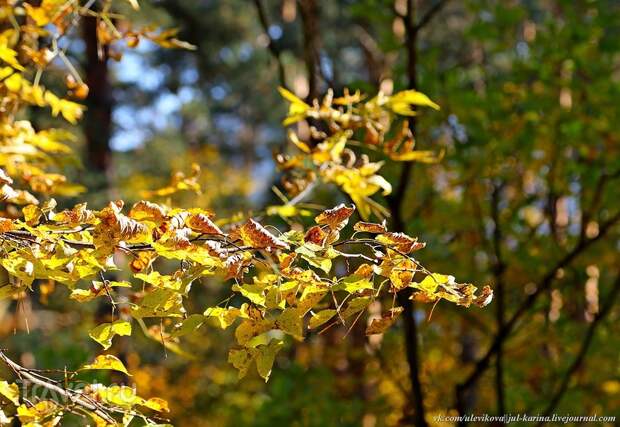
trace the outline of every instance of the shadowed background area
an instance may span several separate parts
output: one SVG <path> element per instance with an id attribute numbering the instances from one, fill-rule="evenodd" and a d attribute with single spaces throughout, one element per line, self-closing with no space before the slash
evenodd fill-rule
<path id="1" fill-rule="evenodd" d="M 96 207 L 108 199 L 140 200 L 142 190 L 164 187 L 173 171 L 190 171 L 192 162 L 201 165 L 202 194 L 188 194 L 181 204 L 211 208 L 224 215 L 263 207 L 277 200 L 271 189 L 282 177 L 274 169 L 273 152 L 291 150 L 281 123 L 287 108 L 276 87 L 285 87 L 304 100 L 322 97 L 330 87 L 340 96 L 345 89 L 390 93 L 409 88 L 421 90 L 442 107 L 411 120 L 418 149 L 445 153 L 439 164 L 386 162 L 382 173 L 395 187 L 386 201 L 392 227 L 429 243 L 419 259 L 433 271 L 453 273 L 468 282 L 492 285 L 496 297 L 488 308 L 465 310 L 441 302 L 435 307 L 403 301 L 405 315 L 385 334 L 365 337 L 365 323 L 309 336 L 306 341 L 287 345 L 277 359 L 271 379 L 267 384 L 254 372 L 242 383 L 226 360 L 232 333 L 209 329 L 187 338 L 188 352 L 197 356 L 195 361 L 165 351 L 155 342 L 138 337 L 118 343 L 141 394 L 169 400 L 172 420 L 178 426 L 347 426 L 454 425 L 436 420 L 435 415 L 526 413 L 530 414 L 617 415 L 620 408 L 620 298 L 618 185 L 620 181 L 620 5 L 617 1 L 365 0 L 144 0 L 139 14 L 126 10 L 133 21 L 178 28 L 178 38 L 196 46 L 195 50 L 164 49 L 145 41 L 132 50 L 98 54 L 95 23 L 86 19 L 68 48 L 91 91 L 81 131 L 83 168 L 74 178 L 90 188 L 85 198 Z M 67 298 L 52 298 L 44 289 L 19 302 L 0 301 L 0 332 L 4 346 L 19 351 L 22 365 L 59 366 L 86 361 L 97 348 L 83 339 L 98 304 L 71 304 Z M 205 301 L 216 302 L 229 295 L 216 280 L 205 280 L 205 293 L 191 302 L 197 312 Z M 315 191 L 315 200 L 325 207 L 345 200 L 335 187 Z"/>

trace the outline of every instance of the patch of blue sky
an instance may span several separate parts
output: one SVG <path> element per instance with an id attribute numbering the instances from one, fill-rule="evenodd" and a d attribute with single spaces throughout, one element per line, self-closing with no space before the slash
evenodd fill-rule
<path id="1" fill-rule="evenodd" d="M 150 66 L 145 56 L 154 49 L 147 44 L 141 44 L 135 51 L 127 51 L 119 62 L 112 62 L 111 67 L 117 80 L 124 83 L 131 83 L 137 85 L 141 90 L 151 91 L 157 89 L 162 83 L 165 76 L 163 70 Z"/>

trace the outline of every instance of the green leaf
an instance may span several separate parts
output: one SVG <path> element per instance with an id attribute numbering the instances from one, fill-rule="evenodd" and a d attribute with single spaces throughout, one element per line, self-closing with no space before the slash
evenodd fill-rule
<path id="1" fill-rule="evenodd" d="M 161 289 L 156 289 L 146 295 L 139 304 L 132 309 L 132 316 L 137 318 L 152 317 L 182 317 L 185 312 L 182 295 L 172 290 L 163 288 Z"/>
<path id="2" fill-rule="evenodd" d="M 338 311 L 334 309 L 326 309 L 316 313 L 310 318 L 309 323 L 309 328 L 314 329 L 322 325 L 331 319 Z"/>
<path id="3" fill-rule="evenodd" d="M 250 365 L 254 359 L 255 354 L 249 350 L 251 349 L 242 348 L 240 349 L 231 349 L 229 352 L 228 362 L 232 364 L 239 371 L 238 376 L 239 379 L 243 378 L 246 375 Z"/>
<path id="4" fill-rule="evenodd" d="M 192 333 L 196 331 L 203 325 L 206 320 L 205 316 L 200 314 L 194 314 L 183 320 L 179 327 L 172 332 L 171 336 L 176 337 L 180 337 Z"/>
<path id="5" fill-rule="evenodd" d="M 283 310 L 276 322 L 276 326 L 281 330 L 297 339 L 303 339 L 303 316 L 297 308 L 290 307 Z"/>
<path id="6" fill-rule="evenodd" d="M 256 362 L 257 370 L 260 376 L 267 382 L 270 376 L 275 358 L 276 355 L 284 345 L 283 341 L 279 340 L 273 340 L 267 345 L 262 345 L 257 348 Z"/>
<path id="7" fill-rule="evenodd" d="M 351 300 L 348 304 L 346 308 L 340 314 L 343 319 L 345 319 L 353 315 L 358 313 L 366 308 L 370 303 L 372 299 L 371 297 L 358 297 Z"/>

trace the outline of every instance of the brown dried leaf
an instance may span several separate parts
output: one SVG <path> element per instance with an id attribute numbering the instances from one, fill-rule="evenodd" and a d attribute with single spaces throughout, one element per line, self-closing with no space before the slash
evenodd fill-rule
<path id="1" fill-rule="evenodd" d="M 333 208 L 326 210 L 317 216 L 314 220 L 319 224 L 326 225 L 335 230 L 340 230 L 345 227 L 348 221 L 348 218 L 352 215 L 355 210 L 355 206 L 348 207 L 343 204 L 341 204 Z"/>
<path id="2" fill-rule="evenodd" d="M 144 220 L 148 220 L 153 221 L 158 223 L 164 220 L 165 214 L 165 209 L 161 206 L 155 203 L 147 201 L 140 201 L 135 203 L 129 212 L 128 216 L 133 219 L 140 221 Z"/>
<path id="3" fill-rule="evenodd" d="M 396 307 L 391 309 L 380 318 L 372 320 L 371 324 L 367 327 L 366 331 L 366 335 L 380 334 L 385 332 L 391 325 L 393 325 L 404 309 L 401 307 Z"/>
<path id="4" fill-rule="evenodd" d="M 13 221 L 7 218 L 0 218 L 0 233 L 5 233 L 14 229 L 14 226 Z"/>
<path id="5" fill-rule="evenodd" d="M 485 285 L 482 290 L 479 296 L 473 301 L 475 305 L 479 306 L 480 307 L 484 307 L 490 303 L 492 301 L 493 297 L 493 290 L 487 285 Z"/>
<path id="6" fill-rule="evenodd" d="M 272 234 L 259 223 L 252 219 L 248 219 L 248 221 L 236 231 L 236 232 L 244 243 L 249 246 L 256 249 L 272 249 L 276 248 L 283 249 L 288 249 L 289 245 Z"/>
<path id="7" fill-rule="evenodd" d="M 363 263 L 365 264 L 362 264 L 357 268 L 353 274 L 355 276 L 359 276 L 363 278 L 368 279 L 372 276 L 374 272 L 373 267 L 369 264 Z"/>
<path id="8" fill-rule="evenodd" d="M 247 265 L 248 265 L 250 261 L 249 257 L 246 256 L 244 252 L 238 252 L 228 257 L 224 263 L 227 272 L 226 279 L 235 278 L 241 278 Z"/>
<path id="9" fill-rule="evenodd" d="M 202 213 L 194 213 L 189 216 L 186 220 L 186 224 L 193 230 L 202 233 L 206 234 L 210 234 L 223 235 L 223 233 L 219 227 L 206 215 Z"/>
<path id="10" fill-rule="evenodd" d="M 95 245 L 99 247 L 114 246 L 118 241 L 125 240 L 131 240 L 145 234 L 148 230 L 146 226 L 133 219 L 129 218 L 120 212 L 124 203 L 120 200 L 115 202 L 110 202 L 108 206 L 99 212 L 97 215 L 101 222 L 96 226 L 93 234 Z"/>
<path id="11" fill-rule="evenodd" d="M 82 224 L 89 223 L 94 220 L 95 216 L 92 211 L 87 209 L 87 203 L 81 203 L 76 205 L 70 210 L 66 210 L 61 212 L 54 215 L 53 220 L 58 223 L 66 224 L 70 226 L 77 226 Z"/>
<path id="12" fill-rule="evenodd" d="M 327 235 L 320 226 L 314 226 L 307 230 L 303 240 L 307 243 L 309 242 L 321 246 L 324 244 Z"/>
<path id="13" fill-rule="evenodd" d="M 389 246 L 393 247 L 400 252 L 405 253 L 405 254 L 419 250 L 425 247 L 427 245 L 425 243 L 417 241 L 417 238 L 413 238 L 403 233 L 388 232 L 383 234 L 378 235 L 375 239 L 379 242 Z"/>
<path id="14" fill-rule="evenodd" d="M 382 233 L 386 233 L 387 229 L 385 221 L 381 224 L 376 223 L 372 223 L 360 221 L 354 225 L 354 230 L 360 232 L 366 232 L 379 234 Z"/>

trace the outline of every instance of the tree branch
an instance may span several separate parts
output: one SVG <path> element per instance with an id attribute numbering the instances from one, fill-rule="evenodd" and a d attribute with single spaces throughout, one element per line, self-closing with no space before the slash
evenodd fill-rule
<path id="1" fill-rule="evenodd" d="M 605 299 L 605 304 L 590 324 L 586 333 L 579 351 L 573 362 L 566 372 L 559 387 L 552 398 L 544 412 L 543 416 L 549 416 L 556 408 L 566 391 L 568 390 L 570 382 L 573 376 L 583 364 L 588 351 L 593 339 L 598 326 L 611 310 L 615 303 L 617 298 L 620 293 L 620 273 L 616 279 L 612 289 Z M 540 427 L 546 423 L 541 421 L 538 425 Z"/>
<path id="2" fill-rule="evenodd" d="M 102 405 L 83 396 L 78 391 L 64 389 L 48 381 L 46 381 L 32 374 L 29 369 L 25 368 L 13 361 L 2 351 L 0 351 L 0 359 L 20 378 L 24 378 L 31 382 L 58 394 L 74 404 L 78 405 L 85 409 L 93 412 L 98 416 L 110 423 L 116 424 L 116 422 L 102 407 Z"/>
<path id="3" fill-rule="evenodd" d="M 399 293 L 398 298 L 400 304 L 403 308 L 403 315 L 406 351 L 407 360 L 409 367 L 409 374 L 412 391 L 411 402 L 415 412 L 414 419 L 416 427 L 426 427 L 424 403 L 424 394 L 420 379 L 420 362 L 417 325 L 413 301 L 409 299 L 412 292 L 408 291 Z M 414 89 L 418 86 L 416 80 L 417 74 L 417 59 L 415 23 L 415 0 L 407 0 L 407 11 L 405 19 L 406 35 L 407 69 L 408 85 L 410 89 Z M 388 200 L 392 220 L 396 231 L 405 231 L 405 226 L 401 213 L 405 194 L 411 173 L 411 162 L 406 162 L 403 166 L 395 192 Z M 415 119 L 411 117 L 411 124 L 414 125 Z"/>
<path id="4" fill-rule="evenodd" d="M 281 87 L 288 89 L 286 82 L 286 75 L 284 66 L 281 59 L 281 51 L 270 34 L 269 31 L 270 24 L 263 4 L 261 0 L 254 0 L 255 7 L 263 30 L 268 39 L 268 48 L 277 65 L 279 78 Z"/>
<path id="5" fill-rule="evenodd" d="M 441 11 L 443 7 L 447 4 L 449 0 L 439 0 L 425 13 L 417 24 L 413 28 L 414 33 L 418 32 L 422 29 L 432 20 L 435 15 Z"/>
<path id="6" fill-rule="evenodd" d="M 302 21 L 304 58 L 308 75 L 308 95 L 307 99 L 311 102 L 318 97 L 318 90 L 319 78 L 318 69 L 319 65 L 318 56 L 319 45 L 318 10 L 317 0 L 300 0 L 299 2 Z"/>
<path id="7" fill-rule="evenodd" d="M 512 316 L 497 333 L 490 347 L 483 357 L 477 362 L 473 372 L 467 378 L 463 383 L 457 385 L 456 398 L 456 403 L 459 414 L 463 415 L 465 409 L 463 400 L 464 394 L 480 377 L 486 370 L 489 367 L 491 359 L 495 356 L 502 345 L 509 337 L 518 322 L 534 304 L 542 293 L 549 289 L 554 281 L 558 270 L 565 267 L 594 243 L 604 237 L 610 229 L 620 221 L 620 212 L 614 215 L 607 221 L 600 226 L 598 235 L 590 239 L 580 239 L 576 246 L 555 264 L 541 279 L 536 291 L 527 297 Z"/>
<path id="8" fill-rule="evenodd" d="M 503 281 L 503 276 L 506 266 L 504 262 L 501 247 L 503 237 L 500 222 L 500 217 L 499 206 L 503 184 L 493 184 L 493 189 L 491 197 L 491 216 L 494 224 L 492 245 L 495 259 L 494 268 L 496 303 L 496 319 L 498 331 L 502 331 L 505 321 L 505 287 Z M 495 370 L 495 380 L 497 407 L 498 415 L 502 415 L 506 413 L 504 389 L 503 354 L 503 347 L 500 343 L 497 350 Z"/>

